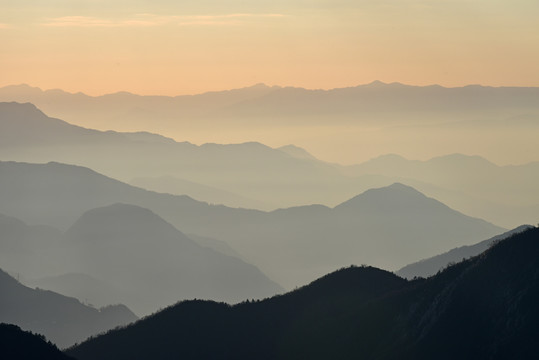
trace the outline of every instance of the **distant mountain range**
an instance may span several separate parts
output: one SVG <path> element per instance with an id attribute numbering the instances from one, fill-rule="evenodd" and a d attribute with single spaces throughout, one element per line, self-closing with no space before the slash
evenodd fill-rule
<path id="1" fill-rule="evenodd" d="M 51 341 L 61 348 L 68 347 L 89 337 L 121 325 L 125 325 L 138 319 L 125 305 L 115 305 L 97 309 L 83 304 L 74 298 L 68 297 L 49 291 L 29 288 L 23 285 L 0 269 L 0 322 L 15 324 L 26 330 L 45 335 Z"/>
<path id="2" fill-rule="evenodd" d="M 527 222 L 532 224 L 539 213 L 539 189 L 535 185 L 539 178 L 539 162 L 516 166 L 498 166 L 482 158 L 457 154 L 434 158 L 427 161 L 408 160 L 396 155 L 383 156 L 361 164 L 352 166 L 340 166 L 319 161 L 303 149 L 291 145 L 274 149 L 258 143 L 247 143 L 230 145 L 208 144 L 198 146 L 185 142 L 179 143 L 159 135 L 144 133 L 103 132 L 79 127 L 48 117 L 31 104 L 0 103 L 0 147 L 3 159 L 16 161 L 37 162 L 55 161 L 86 166 L 120 180 L 156 191 L 180 195 L 185 194 L 198 200 L 235 207 L 269 210 L 313 203 L 334 206 L 368 189 L 387 186 L 395 182 L 406 184 L 463 212 L 508 227 L 514 227 Z"/>
<path id="3" fill-rule="evenodd" d="M 192 121 L 203 122 L 221 120 L 214 125 L 220 128 L 223 123 L 249 126 L 258 119 L 271 119 L 274 124 L 285 121 L 303 124 L 307 121 L 316 123 L 330 115 L 334 121 L 344 122 L 357 121 L 368 122 L 377 121 L 381 119 L 395 121 L 397 113 L 402 116 L 401 121 L 409 121 L 409 114 L 414 114 L 423 120 L 428 119 L 427 114 L 445 114 L 444 121 L 454 114 L 487 112 L 491 114 L 512 114 L 509 110 L 522 109 L 529 112 L 538 110 L 539 88 L 513 87 L 490 87 L 475 85 L 452 88 L 445 88 L 441 86 L 412 86 L 396 83 L 388 84 L 377 81 L 366 85 L 328 90 L 312 90 L 290 87 L 268 86 L 261 84 L 246 88 L 192 95 L 171 97 L 165 96 L 142 96 L 124 92 L 94 97 L 79 93 L 73 94 L 58 89 L 45 91 L 26 85 L 17 85 L 0 88 L 0 101 L 32 102 L 46 112 L 84 126 L 105 129 L 122 127 L 125 120 L 129 119 L 132 125 L 158 132 L 175 131 Z M 440 121 L 439 117 L 430 117 L 430 121 Z"/>
<path id="4" fill-rule="evenodd" d="M 334 208 L 317 205 L 290 208 L 267 212 L 212 205 L 196 201 L 186 196 L 176 196 L 145 191 L 106 177 L 86 168 L 54 163 L 44 164 L 30 164 L 0 161 L 0 212 L 23 220 L 31 224 L 45 224 L 65 229 L 70 226 L 86 211 L 118 203 L 131 204 L 149 209 L 183 232 L 224 241 L 275 281 L 289 289 L 306 283 L 316 277 L 352 263 L 366 263 L 392 269 L 397 269 L 414 261 L 441 253 L 457 246 L 473 244 L 503 232 L 503 229 L 481 220 L 468 217 L 407 186 L 400 184 L 365 192 Z"/>
<path id="5" fill-rule="evenodd" d="M 232 144 L 228 145 L 206 144 L 199 146 L 186 142 L 179 143 L 171 141 L 157 135 L 109 132 L 103 132 L 74 126 L 60 120 L 49 118 L 31 104 L 0 103 L 0 147 L 4 159 L 19 161 L 42 162 L 55 161 L 86 166 L 114 177 L 128 182 L 135 178 L 156 178 L 169 176 L 175 178 L 177 190 L 189 188 L 192 194 L 206 193 L 206 199 L 217 192 L 221 198 L 228 191 L 230 203 L 234 206 L 249 204 L 247 198 L 274 204 L 276 199 L 289 198 L 289 202 L 296 204 L 308 194 L 314 193 L 307 184 L 314 181 L 312 186 L 316 190 L 342 177 L 333 165 L 313 160 L 300 159 L 285 152 L 257 143 Z M 159 191 L 169 191 L 169 187 L 160 186 Z M 239 195 L 231 198 L 230 193 Z"/>
<path id="6" fill-rule="evenodd" d="M 192 240 L 149 210 L 134 205 L 115 204 L 86 211 L 65 233 L 58 232 L 59 237 L 56 242 L 26 247 L 29 251 L 14 251 L 0 254 L 0 262 L 9 270 L 20 275 L 25 283 L 51 290 L 102 306 L 118 302 L 126 304 L 138 314 L 146 315 L 182 299 L 205 298 L 235 303 L 246 299 L 258 299 L 281 293 L 283 289 L 264 275 L 254 266 L 230 254 L 233 250 L 208 239 L 201 239 L 203 246 Z M 22 230 L 22 236 L 13 236 L 13 227 L 0 224 L 0 248 L 10 244 L 16 250 L 29 242 Z M 0 219 L 8 219 L 24 230 L 35 228 L 3 215 Z M 213 248 L 225 249 L 226 255 Z"/>
<path id="7" fill-rule="evenodd" d="M 225 255 L 210 248 L 201 246 L 189 238 L 151 211 L 134 205 L 116 204 L 85 212 L 68 230 L 66 236 L 69 242 L 67 253 L 73 259 L 78 272 L 89 274 L 101 279 L 105 279 L 126 294 L 123 301 L 140 314 L 149 314 L 181 299 L 201 298 L 206 299 L 216 299 L 232 303 L 248 299 L 260 299 L 274 295 L 283 291 L 281 287 L 270 280 L 255 267 L 235 257 Z"/>
<path id="8" fill-rule="evenodd" d="M 69 349 L 67 353 L 81 360 L 134 359 L 158 358 L 163 359 L 346 359 L 356 358 L 385 360 L 396 359 L 531 359 L 535 357 L 539 315 L 539 229 L 531 228 L 497 243 L 480 255 L 453 265 L 429 279 L 407 281 L 391 273 L 371 267 L 355 267 L 338 270 L 288 294 L 257 302 L 247 302 L 233 306 L 208 301 L 186 301 L 173 306 L 123 329 L 114 330 Z"/>

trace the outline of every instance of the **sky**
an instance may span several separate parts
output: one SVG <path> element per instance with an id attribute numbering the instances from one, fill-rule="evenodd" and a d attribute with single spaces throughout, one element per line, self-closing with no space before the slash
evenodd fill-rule
<path id="1" fill-rule="evenodd" d="M 56 88 L 95 95 L 124 91 L 147 95 L 182 95 L 250 86 L 256 83 L 326 89 L 364 84 L 376 80 L 420 85 L 437 84 L 450 87 L 471 84 L 498 86 L 539 86 L 539 0 L 286 0 L 200 0 L 196 1 L 148 0 L 0 0 L 0 86 L 24 83 L 46 89 Z"/>

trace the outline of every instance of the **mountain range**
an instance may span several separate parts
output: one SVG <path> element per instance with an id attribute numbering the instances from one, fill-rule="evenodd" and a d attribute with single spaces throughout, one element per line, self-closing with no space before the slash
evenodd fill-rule
<path id="1" fill-rule="evenodd" d="M 530 359 L 536 356 L 535 340 L 539 334 L 537 322 L 539 318 L 539 229 L 531 228 L 497 243 L 480 255 L 451 266 L 431 278 L 408 281 L 388 272 L 370 267 L 351 267 L 334 272 L 290 293 L 262 301 L 242 303 L 234 306 L 206 301 L 188 301 L 179 303 L 123 329 L 114 330 L 69 349 L 67 353 L 81 360 L 102 359 L 227 359 L 348 359 L 352 358 L 373 359 Z"/>
<path id="2" fill-rule="evenodd" d="M 0 103 L 0 147 L 3 159 L 30 162 L 45 162 L 54 161 L 85 166 L 112 177 L 151 190 L 180 195 L 188 195 L 198 200 L 235 207 L 269 210 L 307 204 L 320 204 L 334 206 L 370 188 L 387 186 L 395 182 L 406 184 L 463 212 L 508 227 L 514 227 L 526 222 L 533 223 L 539 211 L 539 191 L 535 185 L 539 178 L 539 162 L 515 166 L 499 166 L 479 157 L 456 154 L 433 158 L 427 161 L 408 160 L 398 155 L 386 155 L 354 166 L 342 166 L 318 160 L 303 149 L 293 146 L 273 148 L 254 142 L 228 145 L 206 144 L 199 146 L 185 142 L 180 143 L 156 134 L 107 132 L 82 128 L 48 117 L 31 104 Z"/>
<path id="3" fill-rule="evenodd" d="M 539 110 L 537 105 L 539 97 L 539 88 L 525 87 L 490 87 L 475 85 L 451 88 L 439 86 L 412 86 L 396 83 L 373 82 L 369 84 L 346 88 L 327 90 L 311 90 L 299 88 L 258 85 L 241 89 L 177 97 L 155 96 L 142 96 L 124 92 L 93 97 L 81 93 L 72 94 L 59 90 L 42 90 L 25 85 L 10 86 L 0 89 L 0 101 L 31 102 L 53 116 L 84 127 L 127 132 L 142 131 L 164 134 L 180 141 L 188 140 L 194 143 L 240 143 L 256 141 L 276 147 L 291 143 L 306 148 L 323 159 L 351 164 L 366 160 L 387 153 L 398 153 L 412 159 L 461 152 L 468 154 L 479 154 L 500 164 L 523 163 L 537 160 L 539 155 L 533 134 L 538 131 Z M 512 145 L 508 148 L 499 147 L 500 141 Z"/>
<path id="4" fill-rule="evenodd" d="M 479 219 L 468 217 L 407 186 L 400 184 L 365 192 L 333 208 L 317 205 L 288 208 L 269 212 L 231 208 L 199 202 L 188 197 L 150 192 L 106 177 L 86 168 L 56 163 L 36 164 L 0 162 L 0 212 L 32 224 L 45 224 L 64 230 L 71 226 L 86 211 L 119 203 L 136 205 L 148 209 L 185 233 L 190 233 L 223 241 L 276 282 L 288 289 L 302 285 L 314 278 L 351 263 L 366 263 L 391 269 L 397 269 L 412 262 L 435 255 L 457 246 L 469 245 L 501 233 L 505 230 Z"/>
<path id="5" fill-rule="evenodd" d="M 0 226 L 0 247 L 12 243 L 14 251 L 1 253 L 0 261 L 6 269 L 21 276 L 24 283 L 49 289 L 100 306 L 116 303 L 126 304 L 139 315 L 146 315 L 182 299 L 202 298 L 219 300 L 234 303 L 250 298 L 255 299 L 264 298 L 284 291 L 281 287 L 269 279 L 254 266 L 234 256 L 226 255 L 210 247 L 218 244 L 205 241 L 203 246 L 192 240 L 151 211 L 134 205 L 115 204 L 90 210 L 81 215 L 65 233 L 58 231 L 56 241 L 47 244 L 42 242 L 39 246 L 25 246 L 30 240 L 23 235 L 34 228 L 7 216 L 0 217 L 6 223 L 16 223 L 22 236 L 14 236 L 13 226 Z M 35 235 L 39 240 L 39 231 Z"/>
<path id="6" fill-rule="evenodd" d="M 44 91 L 28 85 L 14 85 L 0 88 L 0 101 L 32 102 L 50 114 L 84 126 L 105 129 L 122 127 L 121 121 L 127 118 L 145 129 L 160 132 L 173 132 L 188 121 L 195 119 L 199 122 L 220 119 L 216 126 L 221 127 L 223 121 L 230 125 L 235 122 L 246 125 L 263 117 L 275 121 L 316 122 L 329 116 L 340 122 L 349 122 L 353 119 L 372 122 L 380 119 L 397 118 L 397 113 L 404 121 L 412 113 L 427 119 L 426 114 L 430 114 L 430 121 L 440 121 L 431 114 L 445 114 L 444 121 L 452 115 L 470 112 L 477 114 L 488 110 L 488 114 L 511 114 L 511 110 L 538 112 L 539 88 L 513 87 L 491 87 L 475 85 L 451 88 L 439 86 L 413 86 L 397 83 L 390 84 L 375 81 L 369 84 L 328 90 L 312 90 L 290 87 L 270 86 L 259 84 L 246 88 L 181 96 L 144 96 L 123 92 L 94 97 L 79 93 L 73 94 L 57 89 Z M 265 126 L 258 121 L 258 125 Z"/>
<path id="7" fill-rule="evenodd" d="M 395 272 L 399 276 L 410 279 L 416 277 L 430 277 L 450 265 L 471 257 L 476 256 L 482 253 L 497 242 L 524 231 L 533 228 L 531 225 L 523 225 L 509 231 L 473 245 L 464 246 L 456 248 L 442 254 L 410 264 Z"/>
<path id="8" fill-rule="evenodd" d="M 68 347 L 89 337 L 121 325 L 125 325 L 138 319 L 125 305 L 113 305 L 97 309 L 83 304 L 74 298 L 68 297 L 49 291 L 37 289 L 32 289 L 23 285 L 0 269 L 0 322 L 14 324 L 26 330 L 41 334 L 61 348 Z"/>
<path id="9" fill-rule="evenodd" d="M 42 358 L 62 356 L 45 337 L 78 359 L 169 358 L 223 359 L 350 358 L 384 359 L 531 358 L 539 317 L 538 228 L 527 225 L 505 232 L 521 223 L 535 223 L 539 214 L 539 166 L 537 149 L 535 135 L 539 129 L 539 88 L 421 87 L 376 82 L 347 89 L 313 90 L 259 84 L 249 88 L 179 97 L 139 96 L 124 92 L 97 97 L 21 86 L 0 87 L 0 115 L 0 268 L 0 321 L 21 326 L 0 325 L 0 332 L 13 341 L 3 353 L 31 356 L 21 347 L 33 345 Z M 381 148 L 390 153 L 350 166 L 323 161 L 295 144 L 297 140 L 337 153 L 343 149 L 364 159 Z M 447 152 L 447 148 L 469 153 L 492 154 L 495 159 L 520 159 L 520 165 L 497 165 L 482 157 Z M 451 154 L 413 161 L 393 153 L 395 148 L 402 154 Z M 251 139 L 288 139 L 271 147 Z M 201 135 L 205 142 L 225 138 L 229 144 L 199 142 Z M 229 139 L 246 139 L 250 142 L 229 143 Z M 63 120 L 50 117 L 34 105 Z M 147 316 L 127 327 L 138 316 Z M 121 326 L 103 335 L 96 334 Z"/>

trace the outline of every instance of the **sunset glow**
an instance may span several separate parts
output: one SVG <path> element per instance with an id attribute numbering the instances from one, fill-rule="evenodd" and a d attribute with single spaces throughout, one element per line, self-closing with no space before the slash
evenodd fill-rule
<path id="1" fill-rule="evenodd" d="M 81 91 L 93 95 L 124 91 L 142 94 L 176 95 L 243 87 L 262 82 L 271 85 L 293 86 L 325 89 L 358 85 L 377 80 L 418 85 L 438 84 L 451 87 L 475 83 L 494 86 L 539 86 L 539 26 L 537 22 L 539 5 L 536 1 L 370 1 L 253 1 L 249 5 L 235 0 L 190 2 L 102 1 L 77 0 L 73 1 L 1 1 L 0 6 L 0 37 L 2 44 L 0 86 L 25 83 L 45 89 L 58 88 L 73 92 Z"/>

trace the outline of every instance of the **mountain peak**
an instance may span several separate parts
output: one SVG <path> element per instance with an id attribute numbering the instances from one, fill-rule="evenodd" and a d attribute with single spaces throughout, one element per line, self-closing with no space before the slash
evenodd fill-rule
<path id="1" fill-rule="evenodd" d="M 412 187 L 397 182 L 388 186 L 380 188 L 370 189 L 335 207 L 335 209 L 356 208 L 363 208 L 366 210 L 373 207 L 381 207 L 379 206 L 397 208 L 402 206 L 407 207 L 407 206 L 412 207 L 416 205 L 420 202 L 429 199 L 423 194 Z"/>
<path id="2" fill-rule="evenodd" d="M 3 116 L 1 117 L 6 117 L 8 116 L 12 118 L 17 119 L 36 117 L 40 117 L 46 118 L 47 116 L 33 104 L 29 102 L 22 103 L 13 101 L 14 102 L 0 102 L 0 112 Z"/>
<path id="3" fill-rule="evenodd" d="M 379 80 L 375 80 L 367 84 L 364 85 L 366 86 L 375 87 L 379 87 L 387 85 L 387 84 Z"/>
<path id="4" fill-rule="evenodd" d="M 408 85 L 406 85 L 398 82 L 386 83 L 379 80 L 375 80 L 370 83 L 364 85 L 360 85 L 361 88 L 361 86 L 371 88 L 402 88 L 411 87 Z"/>
<path id="5" fill-rule="evenodd" d="M 291 156 L 295 158 L 316 160 L 317 159 L 306 150 L 302 148 L 292 144 L 289 144 L 275 149 L 286 153 Z"/>
<path id="6" fill-rule="evenodd" d="M 153 238 L 157 232 L 167 239 L 180 238 L 190 242 L 181 232 L 149 209 L 135 205 L 122 203 L 116 203 L 108 206 L 101 207 L 86 211 L 71 227 L 68 231 L 69 234 L 84 241 L 91 241 L 111 238 L 110 234 L 114 234 L 124 238 L 132 238 L 134 242 L 138 239 Z"/>

